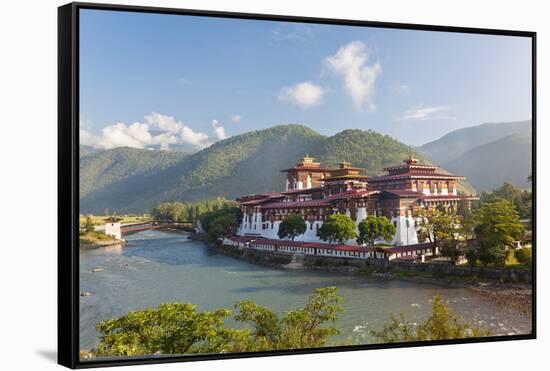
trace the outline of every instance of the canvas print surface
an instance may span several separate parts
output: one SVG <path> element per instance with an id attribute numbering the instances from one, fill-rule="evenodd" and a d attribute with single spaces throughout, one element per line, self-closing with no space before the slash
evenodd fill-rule
<path id="1" fill-rule="evenodd" d="M 197 354 L 220 354 L 489 337 L 532 333 L 532 100 L 531 39 L 526 37 L 163 14 L 81 9 L 79 26 L 80 142 L 79 146 L 80 244 L 79 348 L 81 360 Z"/>

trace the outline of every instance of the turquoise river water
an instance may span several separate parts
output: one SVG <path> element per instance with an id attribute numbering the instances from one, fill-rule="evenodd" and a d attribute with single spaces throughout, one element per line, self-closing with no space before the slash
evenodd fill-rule
<path id="1" fill-rule="evenodd" d="M 93 295 L 80 298 L 80 349 L 91 349 L 98 341 L 98 334 L 95 330 L 95 324 L 99 321 L 122 315 L 129 311 L 153 307 L 163 302 L 174 301 L 193 302 L 202 310 L 233 306 L 237 300 L 251 299 L 278 312 L 301 307 L 315 288 L 325 286 L 336 285 L 344 299 L 344 311 L 340 316 L 338 323 L 342 338 L 360 344 L 373 342 L 368 330 L 380 328 L 391 312 L 396 313 L 403 312 L 411 322 L 422 320 L 430 309 L 430 299 L 435 295 L 441 295 L 465 320 L 491 328 L 494 334 L 518 334 L 531 332 L 531 319 L 510 308 L 497 304 L 469 289 L 409 281 L 376 279 L 358 275 L 307 271 L 280 270 L 252 264 L 214 252 L 201 242 L 187 239 L 185 234 L 167 231 L 151 230 L 127 236 L 128 244 L 80 251 L 80 291 L 89 291 Z M 91 272 L 96 267 L 104 268 L 102 272 Z M 227 325 L 235 325 L 230 319 Z"/>

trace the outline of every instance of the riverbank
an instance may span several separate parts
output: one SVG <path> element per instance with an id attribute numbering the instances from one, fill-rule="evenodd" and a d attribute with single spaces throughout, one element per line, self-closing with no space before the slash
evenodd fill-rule
<path id="1" fill-rule="evenodd" d="M 452 287 L 458 287 L 470 289 L 489 301 L 513 308 L 529 316 L 532 312 L 532 289 L 529 270 L 522 270 L 491 268 L 480 269 L 433 263 L 391 262 L 378 259 L 366 260 L 320 257 L 295 254 L 286 254 L 248 249 L 242 249 L 217 243 L 207 243 L 203 236 L 195 234 L 189 237 L 204 242 L 212 249 L 220 253 L 255 264 L 277 269 L 324 271 L 366 276 L 382 280 L 403 280 L 429 284 L 442 284 Z"/>
<path id="2" fill-rule="evenodd" d="M 79 247 L 84 250 L 89 249 L 94 249 L 102 247 L 118 245 L 123 245 L 127 243 L 127 241 L 123 239 L 119 239 L 99 240 L 83 240 L 81 237 Z"/>

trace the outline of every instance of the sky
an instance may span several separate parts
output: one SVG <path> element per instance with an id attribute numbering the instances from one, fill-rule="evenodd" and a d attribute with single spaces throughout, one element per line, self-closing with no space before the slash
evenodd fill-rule
<path id="1" fill-rule="evenodd" d="M 367 27 L 310 24 L 96 10 L 84 10 L 80 16 L 80 143 L 106 149 L 122 146 L 150 148 L 199 150 L 228 137 L 281 124 L 303 124 L 324 135 L 332 135 L 345 129 L 370 129 L 393 137 L 409 145 L 422 145 L 456 129 L 488 122 L 504 122 L 531 119 L 531 39 L 520 37 L 387 29 Z"/>

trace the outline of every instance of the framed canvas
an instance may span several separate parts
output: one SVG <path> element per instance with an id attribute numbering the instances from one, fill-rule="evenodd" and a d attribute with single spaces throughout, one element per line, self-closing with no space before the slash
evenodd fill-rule
<path id="1" fill-rule="evenodd" d="M 188 361 L 527 339 L 536 338 L 536 171 L 536 33 L 525 31 L 482 29 L 286 16 L 79 3 L 59 7 L 58 133 L 59 137 L 58 222 L 59 364 L 73 368 Z"/>

